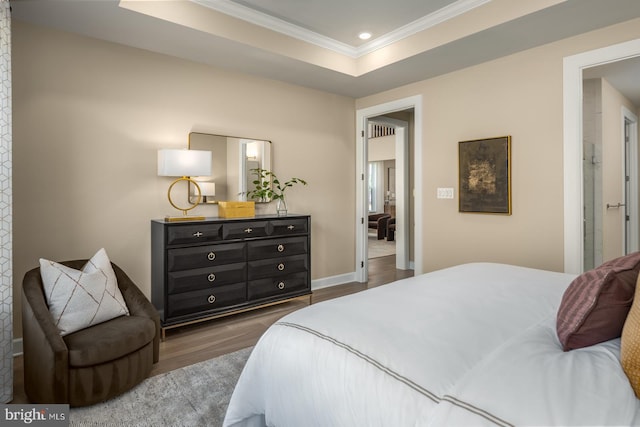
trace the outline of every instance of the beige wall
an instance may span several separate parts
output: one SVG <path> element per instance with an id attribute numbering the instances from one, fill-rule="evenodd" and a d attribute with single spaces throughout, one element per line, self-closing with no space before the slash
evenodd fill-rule
<path id="1" fill-rule="evenodd" d="M 387 136 L 379 137 L 368 139 L 368 161 L 381 161 L 389 159 L 395 159 L 395 135 L 391 135 Z"/>
<path id="2" fill-rule="evenodd" d="M 479 261 L 501 262 L 560 271 L 563 267 L 563 180 L 562 57 L 640 37 L 640 19 L 617 25 L 357 100 L 236 74 L 156 54 L 18 23 L 14 23 L 14 261 L 17 285 L 26 270 L 36 265 L 38 257 L 64 259 L 88 256 L 102 246 L 149 294 L 149 220 L 171 212 L 165 195 L 170 179 L 156 177 L 155 158 L 157 148 L 185 146 L 189 130 L 274 140 L 274 169 L 280 176 L 301 176 L 309 181 L 309 187 L 293 189 L 289 202 L 291 210 L 312 214 L 313 278 L 321 278 L 351 272 L 354 266 L 355 110 L 419 94 L 423 94 L 423 123 L 422 158 L 416 162 L 422 168 L 424 197 L 422 222 L 423 264 L 427 271 L 464 262 Z M 458 214 L 456 200 L 436 200 L 436 187 L 458 187 L 457 141 L 503 135 L 512 135 L 513 195 L 513 216 Z M 17 300 L 15 312 L 19 317 L 20 308 Z"/>
<path id="3" fill-rule="evenodd" d="M 583 169 L 584 239 L 583 245 L 584 259 L 583 269 L 591 269 L 603 262 L 602 233 L 602 193 L 602 79 L 596 78 L 583 80 L 582 108 L 583 136 L 583 156 L 585 160 Z"/>
<path id="4" fill-rule="evenodd" d="M 242 136 L 273 141 L 274 171 L 282 178 L 296 176 L 308 180 L 309 186 L 290 190 L 288 202 L 291 211 L 312 214 L 312 278 L 325 278 L 354 271 L 354 238 L 355 115 L 353 99 L 248 76 L 244 76 L 157 54 L 13 21 L 14 216 L 14 305 L 16 336 L 20 336 L 20 284 L 25 271 L 37 266 L 39 257 L 60 260 L 88 257 L 104 246 L 112 260 L 128 272 L 146 294 L 150 295 L 150 220 L 172 212 L 165 195 L 172 178 L 157 177 L 156 153 L 159 148 L 186 148 L 189 131 Z M 216 215 L 216 207 L 206 206 L 199 210 L 206 215 Z M 275 204 L 265 208 L 275 213 Z"/>
<path id="5" fill-rule="evenodd" d="M 562 98 L 563 57 L 640 37 L 640 20 L 636 20 L 553 43 L 438 77 L 357 100 L 356 109 L 364 108 L 419 94 L 423 94 L 423 158 L 418 160 L 423 172 L 424 218 L 415 219 L 423 223 L 423 264 L 426 271 L 470 261 L 493 261 L 561 271 L 563 266 L 563 124 Z M 512 161 L 513 215 L 509 216 L 458 213 L 457 200 L 437 200 L 436 187 L 458 187 L 457 141 L 503 135 L 512 135 Z"/>

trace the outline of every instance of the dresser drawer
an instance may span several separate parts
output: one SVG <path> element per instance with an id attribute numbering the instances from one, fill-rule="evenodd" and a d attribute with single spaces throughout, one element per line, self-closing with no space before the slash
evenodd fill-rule
<path id="1" fill-rule="evenodd" d="M 268 221 L 240 221 L 236 222 L 223 223 L 222 236 L 225 240 L 263 237 L 268 235 L 270 226 Z"/>
<path id="2" fill-rule="evenodd" d="M 172 272 L 168 274 L 167 293 L 172 294 L 202 289 L 209 289 L 214 290 L 221 286 L 241 282 L 245 282 L 247 277 L 247 264 L 243 262 L 241 263 L 228 264 L 212 267 Z"/>
<path id="3" fill-rule="evenodd" d="M 169 249 L 167 252 L 167 267 L 168 271 L 176 271 L 207 267 L 239 262 L 245 261 L 246 244 L 242 242 L 236 243 L 200 246 L 188 248 Z"/>
<path id="4" fill-rule="evenodd" d="M 300 218 L 296 219 L 291 219 L 271 220 L 272 231 L 271 235 L 282 235 L 284 236 L 294 234 L 304 234 L 308 233 L 308 221 L 305 219 Z"/>
<path id="5" fill-rule="evenodd" d="M 246 301 L 246 283 L 238 283 L 213 289 L 208 289 L 177 294 L 173 295 L 169 295 L 167 303 L 168 316 L 179 316 L 193 313 L 225 308 L 236 304 L 240 304 Z"/>
<path id="6" fill-rule="evenodd" d="M 283 217 L 274 215 L 259 215 L 254 217 L 234 218 L 208 218 L 202 221 L 169 222 L 164 219 L 151 220 L 151 300 L 159 313 L 163 338 L 165 331 L 183 324 L 208 320 L 285 301 L 311 294 L 310 219 L 309 215 L 292 215 Z"/>
<path id="7" fill-rule="evenodd" d="M 259 299 L 279 295 L 301 291 L 309 289 L 307 280 L 308 272 L 300 272 L 302 273 L 293 274 L 278 278 L 268 278 L 250 281 L 248 285 L 248 299 Z"/>
<path id="8" fill-rule="evenodd" d="M 295 256 L 262 260 L 250 261 L 248 271 L 248 280 L 252 280 L 270 277 L 279 277 L 292 274 L 294 273 L 305 272 L 309 270 L 308 263 L 308 259 L 307 255 L 297 255 Z"/>
<path id="9" fill-rule="evenodd" d="M 308 252 L 308 239 L 304 236 L 299 237 L 277 238 L 265 240 L 259 240 L 248 242 L 247 247 L 249 260 L 254 260 L 279 257 L 283 257 L 292 255 L 305 254 Z"/>
<path id="10" fill-rule="evenodd" d="M 222 224 L 216 224 L 182 225 L 173 225 L 167 228 L 167 245 L 184 244 L 188 244 L 207 243 L 222 240 Z"/>

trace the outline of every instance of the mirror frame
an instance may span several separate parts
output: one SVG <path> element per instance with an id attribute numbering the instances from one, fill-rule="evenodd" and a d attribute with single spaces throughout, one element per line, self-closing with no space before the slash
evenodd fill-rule
<path id="1" fill-rule="evenodd" d="M 208 200 L 203 196 L 199 204 L 216 204 L 220 201 L 247 201 L 246 192 L 252 182 L 248 180 L 251 175 L 250 170 L 258 167 L 272 171 L 273 155 L 272 141 L 264 139 L 259 139 L 201 132 L 193 131 L 188 134 L 188 149 L 206 150 L 211 151 L 214 158 L 214 171 L 215 169 L 215 160 L 216 152 L 215 147 L 192 147 L 192 136 L 197 135 L 219 137 L 227 139 L 230 138 L 236 139 L 241 142 L 260 142 L 265 143 L 263 151 L 265 153 L 265 157 L 259 165 L 248 165 L 245 157 L 245 161 L 241 163 L 242 156 L 246 156 L 247 143 L 239 145 L 238 162 L 238 169 L 245 177 L 244 188 L 232 197 L 228 189 L 229 185 L 225 183 L 226 190 L 225 195 L 226 199 L 220 199 Z M 189 183 L 187 190 L 187 194 L 188 200 L 192 203 L 196 202 L 197 196 L 193 194 L 195 188 Z M 252 200 L 258 203 L 268 203 L 269 201 Z M 228 155 L 225 149 L 225 156 Z M 197 180 L 198 177 L 192 177 Z"/>

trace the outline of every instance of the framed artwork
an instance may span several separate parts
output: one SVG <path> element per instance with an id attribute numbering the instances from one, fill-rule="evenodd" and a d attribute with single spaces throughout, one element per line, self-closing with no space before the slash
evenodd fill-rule
<path id="1" fill-rule="evenodd" d="M 466 141 L 459 142 L 459 211 L 465 213 L 479 213 L 511 215 L 511 136 L 499 137 Z"/>

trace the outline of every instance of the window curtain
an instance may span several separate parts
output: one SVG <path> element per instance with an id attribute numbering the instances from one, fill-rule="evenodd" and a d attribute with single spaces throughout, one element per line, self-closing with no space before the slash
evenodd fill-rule
<path id="1" fill-rule="evenodd" d="M 0 402 L 7 403 L 13 399 L 13 365 L 12 284 L 12 187 L 11 179 L 12 175 L 11 153 L 12 143 L 11 54 L 11 17 L 10 4 L 8 0 L 0 0 L 0 103 L 1 107 L 0 118 L 0 280 L 0 352 L 0 378 L 2 378 L 2 387 L 0 391 Z"/>
<path id="2" fill-rule="evenodd" d="M 369 213 L 382 213 L 384 208 L 384 163 L 381 161 L 368 162 L 369 183 L 368 187 L 369 197 Z"/>

